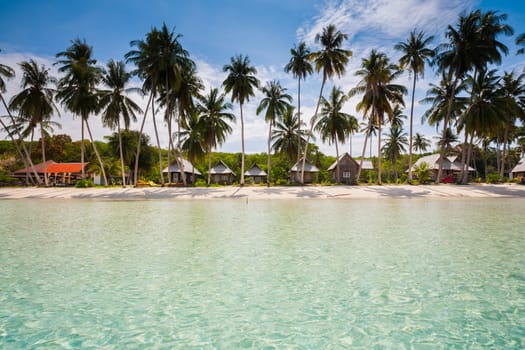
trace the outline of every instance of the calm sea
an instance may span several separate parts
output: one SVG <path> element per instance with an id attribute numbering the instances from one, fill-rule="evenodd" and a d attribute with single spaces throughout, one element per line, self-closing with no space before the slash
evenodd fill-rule
<path id="1" fill-rule="evenodd" d="M 382 200 L 210 200 L 178 201 L 0 200 L 0 349 L 72 348 L 91 349 L 345 349 L 525 348 L 525 199 L 441 200 L 414 199 Z"/>

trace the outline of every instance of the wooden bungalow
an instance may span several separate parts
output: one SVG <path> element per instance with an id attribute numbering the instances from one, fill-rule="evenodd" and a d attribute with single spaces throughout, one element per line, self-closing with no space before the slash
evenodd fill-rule
<path id="1" fill-rule="evenodd" d="M 352 185 L 357 184 L 357 175 L 361 161 L 357 161 L 353 158 L 347 153 L 339 157 L 339 175 L 340 182 L 345 184 Z M 331 175 L 332 181 L 337 182 L 337 161 L 335 161 L 328 169 Z M 372 162 L 368 160 L 363 160 L 363 170 L 373 170 Z"/>
<path id="2" fill-rule="evenodd" d="M 182 183 L 181 169 L 179 169 L 178 162 L 174 161 L 170 166 L 163 169 L 163 174 L 167 174 L 169 183 Z M 186 176 L 186 183 L 191 184 L 195 182 L 196 176 L 200 176 L 201 174 L 199 170 L 195 168 L 193 164 L 186 159 L 182 159 L 182 164 L 185 176 Z"/>
<path id="3" fill-rule="evenodd" d="M 52 160 L 42 163 L 34 165 L 35 170 L 43 183 L 46 173 L 51 186 L 60 186 L 71 185 L 82 178 L 82 169 L 87 167 L 88 163 L 57 163 Z M 35 177 L 31 167 L 18 170 L 13 173 L 13 176 L 19 179 L 23 179 L 27 176 Z"/>
<path id="4" fill-rule="evenodd" d="M 458 157 L 454 156 L 448 156 L 443 159 L 442 174 L 442 182 L 453 182 L 457 181 L 461 174 L 463 168 L 463 164 Z M 436 154 L 433 154 L 419 158 L 413 165 L 412 170 L 413 171 L 423 163 L 427 163 L 430 169 L 432 169 L 431 179 L 436 179 L 439 167 L 440 153 Z M 470 176 L 476 170 L 469 166 L 468 170 Z"/>
<path id="5" fill-rule="evenodd" d="M 258 184 L 263 182 L 266 181 L 267 173 L 258 166 L 255 162 L 244 174 L 245 177 L 251 182 Z"/>
<path id="6" fill-rule="evenodd" d="M 307 160 L 306 159 L 304 170 L 304 183 L 312 183 L 317 181 L 319 170 L 318 168 Z M 301 177 L 302 164 L 302 160 L 298 161 L 290 170 L 290 177 L 292 183 L 300 183 Z"/>
<path id="7" fill-rule="evenodd" d="M 525 158 L 524 156 L 512 170 L 511 170 L 510 174 L 511 178 L 521 178 L 521 181 L 519 181 L 523 184 L 525 184 Z"/>
<path id="8" fill-rule="evenodd" d="M 221 160 L 219 160 L 214 167 L 210 170 L 211 178 L 211 183 L 216 184 L 231 185 L 235 177 L 235 173 Z"/>

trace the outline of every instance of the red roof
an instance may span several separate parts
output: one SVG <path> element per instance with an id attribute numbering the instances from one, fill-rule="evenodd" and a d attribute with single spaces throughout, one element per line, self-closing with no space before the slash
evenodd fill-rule
<path id="1" fill-rule="evenodd" d="M 88 164 L 86 163 L 55 163 L 53 164 L 49 164 L 47 167 L 47 172 L 50 173 L 78 173 L 82 172 L 83 165 L 84 166 Z"/>
<path id="2" fill-rule="evenodd" d="M 53 160 L 49 160 L 44 163 L 34 164 L 35 171 L 38 173 L 44 173 L 44 171 L 49 165 L 56 164 Z M 21 174 L 32 173 L 33 171 L 31 167 L 26 168 L 20 169 L 14 172 L 16 174 Z"/>

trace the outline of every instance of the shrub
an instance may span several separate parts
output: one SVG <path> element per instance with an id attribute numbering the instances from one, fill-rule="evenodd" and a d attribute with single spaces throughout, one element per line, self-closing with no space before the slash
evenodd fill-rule
<path id="1" fill-rule="evenodd" d="M 206 187 L 207 185 L 207 180 L 205 180 L 200 178 L 196 180 L 193 185 L 195 187 Z"/>
<path id="2" fill-rule="evenodd" d="M 414 172 L 417 177 L 419 182 L 423 184 L 427 183 L 430 179 L 430 176 L 432 171 L 428 164 L 429 163 L 424 162 L 414 168 Z"/>
<path id="3" fill-rule="evenodd" d="M 486 182 L 488 184 L 495 184 L 500 182 L 500 179 L 499 174 L 495 173 L 491 173 L 487 175 Z"/>
<path id="4" fill-rule="evenodd" d="M 94 182 L 90 179 L 83 179 L 81 180 L 80 180 L 75 183 L 75 187 L 78 188 L 85 188 L 94 187 Z"/>

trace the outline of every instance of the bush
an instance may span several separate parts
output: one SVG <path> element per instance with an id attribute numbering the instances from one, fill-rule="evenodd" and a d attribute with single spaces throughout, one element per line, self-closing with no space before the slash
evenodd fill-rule
<path id="1" fill-rule="evenodd" d="M 413 170 L 418 179 L 419 183 L 425 184 L 426 183 L 430 180 L 431 171 L 430 167 L 427 163 L 423 162 Z"/>
<path id="2" fill-rule="evenodd" d="M 84 179 L 80 180 L 75 183 L 75 187 L 78 188 L 86 188 L 93 187 L 95 186 L 93 181 L 90 179 Z"/>
<path id="3" fill-rule="evenodd" d="M 495 184 L 500 182 L 500 179 L 499 174 L 495 173 L 491 173 L 487 175 L 486 182 L 488 184 Z"/>
<path id="4" fill-rule="evenodd" d="M 207 185 L 207 181 L 203 179 L 199 179 L 201 178 L 197 179 L 193 185 L 195 187 L 206 187 Z"/>

